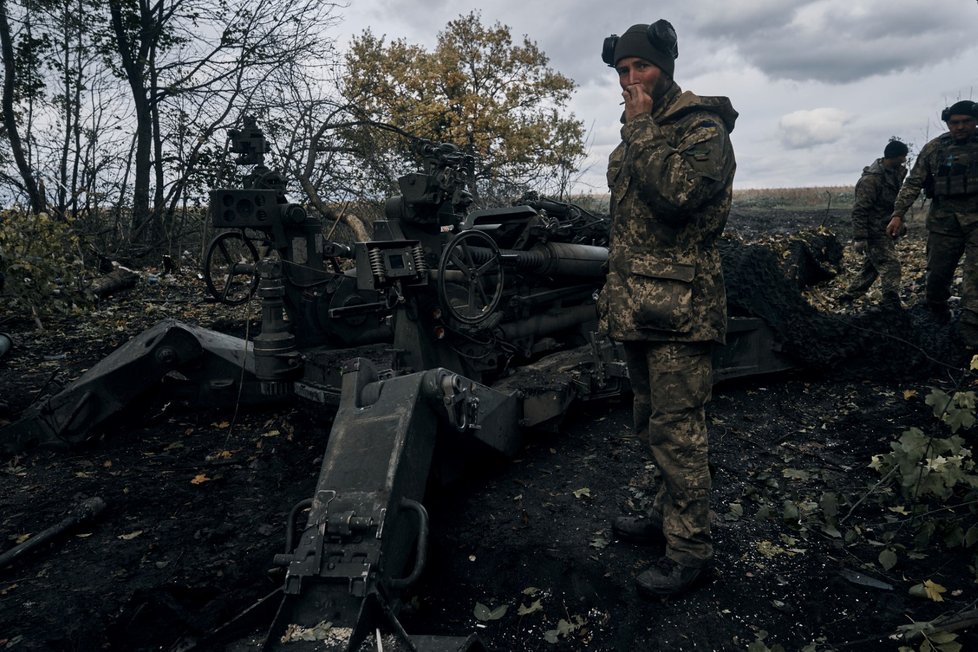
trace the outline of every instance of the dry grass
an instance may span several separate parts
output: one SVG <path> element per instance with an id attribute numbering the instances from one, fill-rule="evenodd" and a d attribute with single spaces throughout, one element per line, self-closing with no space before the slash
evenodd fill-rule
<path id="1" fill-rule="evenodd" d="M 821 209 L 832 208 L 847 209 L 852 207 L 853 199 L 853 186 L 827 186 L 825 187 L 753 189 L 735 189 L 733 193 L 733 204 L 739 208 L 804 209 Z M 588 194 L 571 198 L 570 201 L 592 211 L 600 213 L 607 212 L 609 195 Z"/>
<path id="2" fill-rule="evenodd" d="M 853 201 L 853 186 L 828 186 L 824 187 L 794 188 L 748 189 L 734 190 L 733 197 L 734 204 L 740 207 L 808 209 L 815 208 L 821 209 L 830 208 L 851 208 Z"/>

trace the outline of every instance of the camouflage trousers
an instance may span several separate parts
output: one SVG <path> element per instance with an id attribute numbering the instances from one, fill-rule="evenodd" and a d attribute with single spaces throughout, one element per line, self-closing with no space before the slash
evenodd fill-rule
<path id="1" fill-rule="evenodd" d="M 861 296 L 870 288 L 878 277 L 881 282 L 881 289 L 884 296 L 891 294 L 899 295 L 901 280 L 901 267 L 897 257 L 893 238 L 868 239 L 862 266 L 857 276 L 845 291 L 852 299 Z"/>
<path id="2" fill-rule="evenodd" d="M 966 226 L 959 226 L 957 233 L 950 233 L 930 231 L 928 235 L 927 248 L 927 275 L 925 289 L 926 302 L 930 305 L 939 309 L 946 307 L 956 268 L 963 255 L 962 276 L 963 280 L 959 332 L 965 346 L 971 349 L 978 349 L 978 224 L 973 223 Z"/>
<path id="3" fill-rule="evenodd" d="M 708 441 L 704 407 L 712 395 L 712 345 L 704 343 L 640 342 L 624 342 L 625 356 L 634 397 L 633 414 L 636 432 L 647 437 L 652 454 L 661 474 L 661 481 L 652 508 L 651 518 L 661 520 L 667 545 L 666 556 L 683 565 L 701 567 L 713 557 L 709 515 L 711 480 L 708 464 Z"/>

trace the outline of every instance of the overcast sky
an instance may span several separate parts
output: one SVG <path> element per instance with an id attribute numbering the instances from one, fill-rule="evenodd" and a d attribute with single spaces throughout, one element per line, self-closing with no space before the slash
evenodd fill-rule
<path id="1" fill-rule="evenodd" d="M 740 114 L 732 139 L 739 164 L 734 188 L 799 187 L 854 184 L 863 167 L 879 156 L 892 135 L 910 144 L 912 153 L 946 129 L 939 118 L 942 108 L 960 99 L 978 100 L 978 0 L 662 0 L 653 3 L 628 0 L 349 0 L 351 7 L 339 10 L 341 42 L 369 27 L 373 34 L 433 48 L 437 35 L 450 20 L 479 9 L 483 25 L 506 24 L 517 44 L 525 34 L 545 52 L 553 69 L 573 79 L 578 86 L 568 110 L 584 123 L 589 139 L 589 167 L 579 191 L 605 192 L 604 171 L 608 154 L 619 141 L 620 91 L 615 73 L 600 60 L 602 40 L 611 33 L 622 34 L 630 25 L 665 18 L 675 26 L 680 44 L 674 77 L 683 89 L 702 95 L 727 95 Z"/>

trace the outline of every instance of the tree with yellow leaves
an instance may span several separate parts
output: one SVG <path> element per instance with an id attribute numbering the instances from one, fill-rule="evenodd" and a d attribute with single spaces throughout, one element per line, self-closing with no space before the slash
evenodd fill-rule
<path id="1" fill-rule="evenodd" d="M 340 88 L 347 102 L 356 107 L 368 121 L 391 126 L 417 137 L 455 144 L 478 159 L 469 190 L 476 197 L 533 189 L 561 195 L 584 154 L 584 132 L 582 123 L 564 111 L 576 83 L 549 67 L 549 58 L 525 36 L 521 45 L 513 42 L 509 27 L 498 23 L 490 27 L 484 26 L 477 11 L 450 21 L 438 37 L 432 52 L 399 39 L 388 43 L 367 30 L 354 39 L 347 57 L 348 73 Z M 404 152 L 406 143 L 387 132 L 370 138 L 388 139 L 386 144 Z"/>

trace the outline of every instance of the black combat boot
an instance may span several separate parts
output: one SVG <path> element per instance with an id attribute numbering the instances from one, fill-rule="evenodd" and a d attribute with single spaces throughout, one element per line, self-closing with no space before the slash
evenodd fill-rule
<path id="1" fill-rule="evenodd" d="M 703 574 L 706 566 L 686 566 L 678 563 L 663 555 L 652 566 L 638 575 L 635 580 L 639 592 L 650 597 L 660 598 L 678 595 L 694 587 Z"/>
<path id="2" fill-rule="evenodd" d="M 644 516 L 619 516 L 612 520 L 612 530 L 615 535 L 627 541 L 639 544 L 649 544 L 664 543 L 665 539 L 662 530 L 661 518 L 657 519 Z"/>
<path id="3" fill-rule="evenodd" d="M 884 292 L 882 296 L 881 307 L 888 309 L 902 310 L 903 307 L 898 293 L 894 292 Z"/>

